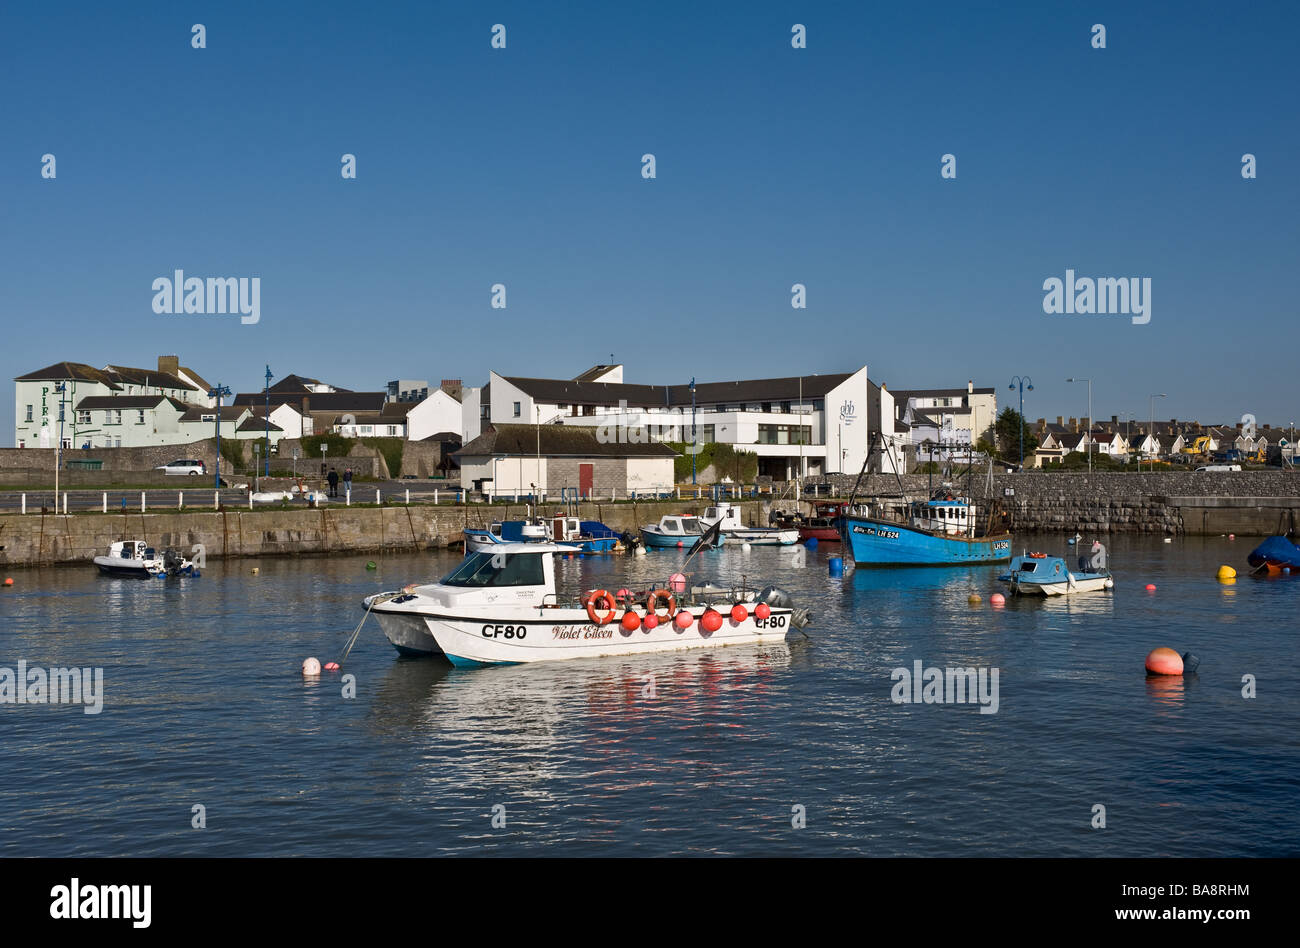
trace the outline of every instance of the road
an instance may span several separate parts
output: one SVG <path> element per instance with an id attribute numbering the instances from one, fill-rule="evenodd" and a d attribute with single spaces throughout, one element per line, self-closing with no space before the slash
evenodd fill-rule
<path id="1" fill-rule="evenodd" d="M 109 512 L 140 511 L 142 493 L 146 510 L 174 510 L 180 507 L 213 509 L 214 489 L 211 479 L 177 476 L 177 488 L 153 487 L 146 489 L 111 489 L 79 488 L 59 491 L 67 496 L 68 513 L 103 510 L 105 494 Z M 431 503 L 437 490 L 439 504 L 456 501 L 457 491 L 441 482 L 437 484 L 416 480 L 360 481 L 353 486 L 352 499 L 353 503 L 374 503 L 376 489 L 388 502 L 403 502 L 409 489 L 412 502 Z M 39 513 L 43 505 L 53 512 L 54 492 L 52 487 L 38 490 L 0 490 L 0 512 L 16 513 L 22 510 L 24 493 L 27 513 Z M 248 491 L 224 486 L 220 493 L 222 506 L 248 508 Z M 343 486 L 339 484 L 339 498 L 329 500 L 331 504 L 344 505 Z M 314 482 L 304 481 L 310 490 Z"/>

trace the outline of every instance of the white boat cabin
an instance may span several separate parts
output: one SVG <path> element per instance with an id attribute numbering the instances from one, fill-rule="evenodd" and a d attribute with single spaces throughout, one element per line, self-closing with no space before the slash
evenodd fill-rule
<path id="1" fill-rule="evenodd" d="M 699 518 L 702 525 L 707 528 L 721 521 L 721 531 L 727 532 L 747 529 L 742 519 L 739 508 L 727 502 L 720 502 L 716 505 L 707 507 L 703 515 Z"/>
<path id="2" fill-rule="evenodd" d="M 702 535 L 703 530 L 700 519 L 694 516 L 676 515 L 666 515 L 661 518 L 657 531 L 666 536 L 674 536 L 681 537 Z"/>
<path id="3" fill-rule="evenodd" d="M 144 560 L 153 558 L 153 552 L 144 541 L 116 541 L 110 544 L 107 554 L 108 558 L 127 560 Z"/>
<path id="4" fill-rule="evenodd" d="M 976 518 L 976 507 L 965 498 L 950 496 L 940 499 L 912 503 L 911 526 L 922 530 L 950 535 L 966 535 L 971 533 Z"/>

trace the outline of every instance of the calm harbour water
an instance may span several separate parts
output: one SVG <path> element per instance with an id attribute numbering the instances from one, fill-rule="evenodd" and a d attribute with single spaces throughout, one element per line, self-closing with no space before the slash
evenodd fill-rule
<path id="1" fill-rule="evenodd" d="M 0 666 L 102 666 L 105 674 L 103 713 L 87 716 L 79 706 L 0 705 L 0 854 L 54 856 L 553 854 L 1196 856 L 1293 855 L 1300 851 L 1300 678 L 1294 662 L 1300 580 L 1216 582 L 1218 564 L 1244 567 L 1255 540 L 1115 538 L 1110 544 L 1117 590 L 1064 600 L 1014 600 L 997 610 L 986 601 L 1004 567 L 828 572 L 825 543 L 798 568 L 792 549 L 726 547 L 700 556 L 697 580 L 776 582 L 815 612 L 807 635 L 784 646 L 745 647 L 493 669 L 456 670 L 438 659 L 399 659 L 371 619 L 343 670 L 356 676 L 356 698 L 343 699 L 337 673 L 304 682 L 298 669 L 306 656 L 335 660 L 360 616 L 362 595 L 443 574 L 459 559 L 453 554 L 212 562 L 199 580 L 133 581 L 99 577 L 88 567 L 16 571 L 14 588 L 0 592 Z M 975 705 L 894 705 L 890 671 L 920 659 L 927 665 L 999 668 L 999 711 L 980 715 Z M 566 589 L 647 585 L 675 570 L 682 554 L 665 550 L 642 558 L 610 557 L 559 561 Z M 1157 644 L 1199 655 L 1199 674 L 1183 679 L 1146 679 L 1142 659 Z M 1051 536 L 1015 544 L 1062 552 L 1065 540 Z M 1241 697 L 1244 674 L 1257 676 L 1258 698 Z M 206 807 L 206 829 L 191 828 L 193 805 Z M 1106 806 L 1106 829 L 1090 827 L 1097 803 Z M 806 828 L 792 828 L 794 806 L 806 809 Z M 491 824 L 497 804 L 504 806 L 505 827 Z M 656 697 L 642 697 L 648 675 L 654 675 Z"/>

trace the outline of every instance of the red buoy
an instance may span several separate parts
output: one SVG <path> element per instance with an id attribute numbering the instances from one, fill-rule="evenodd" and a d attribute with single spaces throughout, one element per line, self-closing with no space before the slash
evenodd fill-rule
<path id="1" fill-rule="evenodd" d="M 652 612 L 647 614 L 643 622 L 643 628 L 648 631 L 656 628 L 659 623 L 658 617 Z"/>
<path id="2" fill-rule="evenodd" d="M 1146 591 L 1155 591 L 1157 587 L 1153 584 L 1148 584 L 1144 587 Z"/>
<path id="3" fill-rule="evenodd" d="M 624 630 L 631 632 L 639 628 L 641 624 L 640 618 L 636 612 L 628 610 L 624 615 L 621 621 L 621 625 Z"/>
<path id="4" fill-rule="evenodd" d="M 710 608 L 704 612 L 700 620 L 701 628 L 706 635 L 711 634 L 721 628 L 723 620 L 722 615 L 714 609 Z"/>
<path id="5" fill-rule="evenodd" d="M 694 621 L 693 614 L 685 610 L 681 610 L 676 616 L 674 622 L 679 631 L 683 631 L 689 628 Z"/>
<path id="6" fill-rule="evenodd" d="M 1145 659 L 1145 668 L 1150 674 L 1161 675 L 1183 675 L 1184 667 L 1182 657 L 1174 650 L 1167 647 L 1160 647 L 1151 651 Z"/>
<path id="7" fill-rule="evenodd" d="M 771 610 L 768 604 L 764 602 L 760 602 L 754 609 L 754 614 L 757 619 L 764 620 L 770 618 Z"/>
<path id="8" fill-rule="evenodd" d="M 737 623 L 742 623 L 746 621 L 748 617 L 748 612 L 746 608 L 743 604 L 737 603 L 732 608 L 730 614 L 733 621 Z"/>

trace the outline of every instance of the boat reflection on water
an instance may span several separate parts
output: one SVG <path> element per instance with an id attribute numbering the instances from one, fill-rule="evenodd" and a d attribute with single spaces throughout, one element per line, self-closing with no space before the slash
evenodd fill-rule
<path id="1" fill-rule="evenodd" d="M 562 663 L 502 666 L 489 675 L 458 675 L 444 662 L 402 658 L 392 663 L 378 685 L 368 716 L 368 730 L 384 737 L 402 736 L 431 746 L 418 765 L 426 782 L 442 785 L 454 774 L 461 783 L 495 786 L 506 780 L 560 779 L 578 758 L 590 775 L 619 758 L 619 785 L 626 788 L 628 745 L 676 729 L 743 729 L 757 707 L 767 701 L 775 678 L 792 664 L 792 649 L 784 642 L 707 651 L 669 652 L 614 659 L 577 659 Z M 518 792 L 529 796 L 541 791 L 539 785 L 518 785 Z M 450 767 L 438 755 L 455 756 L 457 765 Z"/>

